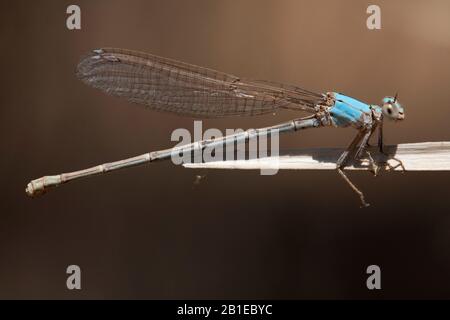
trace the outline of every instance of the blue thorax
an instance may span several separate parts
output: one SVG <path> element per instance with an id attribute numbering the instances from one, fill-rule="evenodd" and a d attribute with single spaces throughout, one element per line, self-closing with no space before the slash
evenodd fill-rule
<path id="1" fill-rule="evenodd" d="M 334 92 L 335 104 L 330 109 L 330 114 L 332 119 L 333 125 L 340 127 L 344 127 L 351 126 L 360 127 L 372 119 L 372 108 L 380 108 L 377 106 L 372 106 L 350 97 L 344 95 L 339 93 Z"/>

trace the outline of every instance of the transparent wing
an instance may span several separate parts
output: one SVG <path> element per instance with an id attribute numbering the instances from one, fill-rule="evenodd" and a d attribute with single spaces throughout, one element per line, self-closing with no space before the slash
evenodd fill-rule
<path id="1" fill-rule="evenodd" d="M 95 50 L 82 59 L 77 68 L 77 75 L 84 82 L 93 87 L 98 88 L 112 95 L 126 98 L 129 101 L 144 105 L 152 109 L 199 117 L 220 117 L 238 115 L 258 115 L 272 112 L 280 108 L 294 109 L 315 112 L 314 107 L 318 104 L 323 104 L 326 96 L 291 86 L 264 81 L 244 80 L 232 75 L 144 53 L 121 49 L 109 48 Z"/>

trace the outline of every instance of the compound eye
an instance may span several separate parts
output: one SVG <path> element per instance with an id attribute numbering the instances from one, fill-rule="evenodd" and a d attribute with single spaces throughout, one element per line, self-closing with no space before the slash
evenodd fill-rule
<path id="1" fill-rule="evenodd" d="M 393 111 L 392 106 L 391 104 L 387 104 L 386 107 L 386 112 L 390 115 L 392 115 Z"/>

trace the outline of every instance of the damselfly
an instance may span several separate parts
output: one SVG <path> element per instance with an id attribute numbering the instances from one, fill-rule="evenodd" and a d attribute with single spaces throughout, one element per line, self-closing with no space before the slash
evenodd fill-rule
<path id="1" fill-rule="evenodd" d="M 383 153 L 383 119 L 404 120 L 404 110 L 397 99 L 397 95 L 385 97 L 381 106 L 368 104 L 337 92 L 316 93 L 290 85 L 285 85 L 267 81 L 247 80 L 228 74 L 153 55 L 121 49 L 105 48 L 93 51 L 81 60 L 77 69 L 77 75 L 85 83 L 115 96 L 123 97 L 132 102 L 144 105 L 151 109 L 198 117 L 250 116 L 271 113 L 280 109 L 287 109 L 307 112 L 311 115 L 273 126 L 240 133 L 215 139 L 199 141 L 179 147 L 147 153 L 139 156 L 119 161 L 108 163 L 83 170 L 51 176 L 47 176 L 31 181 L 26 188 L 27 194 L 31 196 L 45 192 L 49 188 L 79 178 L 137 165 L 157 160 L 168 159 L 175 153 L 192 152 L 248 139 L 249 135 L 257 136 L 273 132 L 282 133 L 327 126 L 342 127 L 353 127 L 358 131 L 357 135 L 337 161 L 336 168 L 339 173 L 358 195 L 363 205 L 367 206 L 363 193 L 348 179 L 343 170 L 351 157 L 359 160 L 367 152 L 365 148 L 372 134 L 378 129 L 378 148 Z M 377 165 L 372 161 L 373 169 Z"/>

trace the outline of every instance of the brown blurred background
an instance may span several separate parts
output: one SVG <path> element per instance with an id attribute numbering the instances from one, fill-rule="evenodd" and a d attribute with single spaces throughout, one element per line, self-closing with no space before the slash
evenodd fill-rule
<path id="1" fill-rule="evenodd" d="M 29 199 L 23 190 L 28 182 L 43 175 L 70 171 L 171 146 L 170 133 L 177 127 L 193 128 L 193 119 L 148 111 L 88 87 L 76 79 L 74 72 L 80 57 L 93 48 L 109 46 L 139 50 L 247 77 L 294 84 L 319 92 L 337 90 L 371 103 L 379 103 L 382 97 L 398 92 L 406 111 L 406 121 L 385 126 L 386 143 L 395 143 L 449 140 L 450 91 L 450 1 L 377 1 L 382 11 L 382 31 L 369 31 L 366 27 L 366 1 L 161 0 L 157 1 L 17 1 L 3 2 L 1 17 L 1 149 L 0 298 L 348 298 L 450 298 L 450 220 L 449 173 L 393 173 L 374 178 L 368 173 L 353 173 L 352 178 L 365 192 L 372 206 L 361 211 L 357 198 L 335 172 L 306 172 L 284 171 L 274 176 L 260 176 L 258 171 L 209 171 L 205 182 L 193 188 L 195 172 L 162 162 L 68 184 L 40 198 Z M 282 137 L 281 148 L 348 145 L 355 131 L 329 128 Z M 275 117 L 237 118 L 204 121 L 204 128 L 246 128 L 274 124 L 300 115 L 285 110 Z M 377 263 L 382 270 L 382 291 L 366 290 L 366 266 Z M 66 266 L 76 264 L 82 268 L 82 291 L 66 290 Z M 75 3 L 81 7 L 82 30 L 66 30 L 66 7 Z"/>

